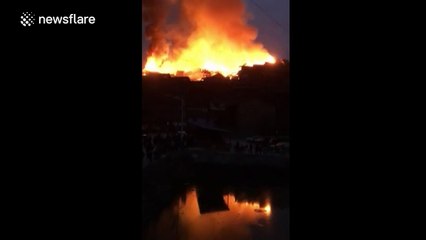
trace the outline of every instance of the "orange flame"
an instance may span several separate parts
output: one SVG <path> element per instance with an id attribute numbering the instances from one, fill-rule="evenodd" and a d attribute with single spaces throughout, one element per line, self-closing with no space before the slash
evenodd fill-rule
<path id="1" fill-rule="evenodd" d="M 239 0 L 229 0 L 225 1 L 209 0 L 201 2 L 189 0 L 180 0 L 179 3 L 182 10 L 181 14 L 183 19 L 186 19 L 185 23 L 179 23 L 174 25 L 167 30 L 164 28 L 156 32 L 161 32 L 161 41 L 156 38 L 157 42 L 151 41 L 151 48 L 148 53 L 146 63 L 143 69 L 143 73 L 151 72 L 166 73 L 176 75 L 180 72 L 194 80 L 199 79 L 203 76 L 201 71 L 207 71 L 211 73 L 219 73 L 225 76 L 235 76 L 243 65 L 252 66 L 256 64 L 275 63 L 275 58 L 260 44 L 255 42 L 257 35 L 256 30 L 247 24 L 246 13 L 243 2 Z M 187 32 L 179 32 L 178 28 L 183 26 L 186 29 L 192 29 Z M 178 43 L 174 39 L 179 39 Z"/>
<path id="2" fill-rule="evenodd" d="M 212 73 L 219 73 L 225 76 L 235 76 L 241 68 L 242 65 L 251 66 L 256 64 L 275 63 L 275 58 L 262 48 L 258 47 L 254 47 L 251 49 L 240 49 L 231 47 L 232 42 L 222 41 L 219 45 L 210 43 L 201 39 L 197 39 L 187 48 L 183 50 L 182 54 L 174 60 L 169 58 L 169 56 L 149 56 L 145 65 L 144 72 L 152 72 L 176 74 L 181 71 L 187 75 L 192 79 L 198 79 L 202 70 L 206 70 Z"/>

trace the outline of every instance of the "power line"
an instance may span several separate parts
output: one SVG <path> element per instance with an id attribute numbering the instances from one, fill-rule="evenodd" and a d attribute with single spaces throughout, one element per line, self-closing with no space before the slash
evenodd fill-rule
<path id="1" fill-rule="evenodd" d="M 251 3 L 255 6 L 260 10 L 262 11 L 262 13 L 266 16 L 274 23 L 278 26 L 279 26 L 281 30 L 284 30 L 284 26 L 277 20 L 274 17 L 267 13 L 267 11 L 254 0 L 250 0 L 250 4 Z"/>

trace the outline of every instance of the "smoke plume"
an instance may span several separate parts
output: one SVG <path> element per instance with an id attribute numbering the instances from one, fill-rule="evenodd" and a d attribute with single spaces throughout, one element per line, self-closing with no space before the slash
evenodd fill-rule
<path id="1" fill-rule="evenodd" d="M 261 44 L 255 42 L 257 35 L 256 29 L 248 25 L 248 15 L 242 0 L 143 0 L 142 5 L 145 27 L 145 35 L 149 45 L 147 52 L 148 62 L 153 69 L 167 71 L 180 70 L 191 71 L 195 69 L 210 68 L 215 71 L 234 72 L 235 66 L 240 66 L 244 64 L 253 64 L 258 60 L 272 59 Z"/>

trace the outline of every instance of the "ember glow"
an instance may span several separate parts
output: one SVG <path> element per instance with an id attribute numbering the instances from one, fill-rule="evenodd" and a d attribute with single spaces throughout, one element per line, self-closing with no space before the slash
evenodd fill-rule
<path id="1" fill-rule="evenodd" d="M 248 17 L 242 0 L 207 0 L 203 1 L 191 0 L 152 0 L 143 2 L 143 13 L 145 24 L 145 34 L 150 44 L 145 65 L 142 73 L 155 72 L 189 76 L 192 80 L 200 79 L 205 71 L 212 74 L 219 73 L 225 76 L 231 76 L 236 75 L 243 65 L 250 66 L 257 64 L 275 63 L 275 59 L 261 44 L 256 42 L 257 33 L 255 29 L 247 24 Z M 173 17 L 177 19 L 170 20 L 173 11 L 178 11 L 178 17 Z"/>

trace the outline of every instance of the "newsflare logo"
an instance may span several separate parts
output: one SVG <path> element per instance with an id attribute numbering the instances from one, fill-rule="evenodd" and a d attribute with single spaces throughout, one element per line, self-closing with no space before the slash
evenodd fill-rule
<path id="1" fill-rule="evenodd" d="M 22 12 L 20 20 L 21 25 L 25 27 L 32 26 L 36 24 L 43 25 L 52 25 L 50 24 L 58 25 L 63 24 L 68 25 L 77 24 L 75 25 L 88 24 L 95 24 L 96 20 L 94 16 L 77 16 L 76 14 L 72 14 L 64 16 L 37 16 L 32 12 Z"/>
<path id="2" fill-rule="evenodd" d="M 35 14 L 31 12 L 23 12 L 21 16 L 21 18 L 20 23 L 24 26 L 29 26 L 34 25 L 35 19 Z"/>

